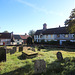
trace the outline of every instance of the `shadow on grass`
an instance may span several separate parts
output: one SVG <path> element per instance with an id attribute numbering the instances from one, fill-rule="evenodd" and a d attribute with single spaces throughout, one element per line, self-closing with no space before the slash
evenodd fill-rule
<path id="1" fill-rule="evenodd" d="M 57 61 L 52 62 L 52 63 L 47 65 L 47 70 L 45 75 L 75 75 L 75 57 L 69 57 L 65 58 L 61 61 L 55 60 Z"/>
<path id="2" fill-rule="evenodd" d="M 19 57 L 18 55 L 18 59 L 23 60 L 27 59 L 31 59 L 37 57 L 37 55 L 28 56 L 24 55 L 20 55 Z"/>
<path id="3" fill-rule="evenodd" d="M 13 71 L 7 72 L 9 73 L 0 74 L 1 75 L 32 75 L 34 70 L 33 69 L 33 65 L 29 64 L 26 65 Z"/>
<path id="4" fill-rule="evenodd" d="M 24 66 L 13 71 L 11 71 L 7 73 L 1 74 L 4 75 L 75 75 L 75 57 L 69 57 L 65 58 L 61 61 L 59 61 L 57 60 L 49 64 L 47 64 L 47 66 L 46 73 L 36 74 L 34 74 L 34 69 L 33 64 L 28 64 Z"/>

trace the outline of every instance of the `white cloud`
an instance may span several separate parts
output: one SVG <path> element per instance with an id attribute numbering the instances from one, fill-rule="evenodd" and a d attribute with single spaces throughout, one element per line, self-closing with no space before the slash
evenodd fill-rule
<path id="1" fill-rule="evenodd" d="M 57 15 L 63 17 L 64 15 L 64 13 L 62 12 L 58 12 L 50 11 L 46 9 L 44 9 L 40 7 L 38 7 L 35 5 L 25 1 L 26 0 L 15 0 L 17 1 L 30 7 L 40 12 L 42 12 L 49 15 L 50 14 Z"/>

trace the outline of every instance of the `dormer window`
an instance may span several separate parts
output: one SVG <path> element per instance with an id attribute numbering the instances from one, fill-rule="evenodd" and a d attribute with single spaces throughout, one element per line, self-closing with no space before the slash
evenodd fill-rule
<path id="1" fill-rule="evenodd" d="M 67 34 L 65 34 L 66 39 L 68 37 L 70 36 Z"/>
<path id="2" fill-rule="evenodd" d="M 46 38 L 48 38 L 48 35 L 46 35 Z"/>

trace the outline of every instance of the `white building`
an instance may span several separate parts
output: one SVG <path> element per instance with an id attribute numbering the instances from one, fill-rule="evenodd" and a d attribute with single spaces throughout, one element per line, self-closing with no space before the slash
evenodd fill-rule
<path id="1" fill-rule="evenodd" d="M 44 40 L 45 42 L 53 40 L 55 41 L 59 40 L 60 41 L 60 45 L 62 45 L 62 41 L 73 41 L 71 42 L 75 41 L 74 38 L 74 34 L 69 34 L 69 33 L 66 28 L 67 27 L 60 27 L 60 26 L 57 28 L 55 28 L 47 29 L 47 24 L 45 22 L 43 25 L 43 29 L 39 30 L 36 31 L 34 37 L 34 41 L 41 42 L 41 40 Z"/>
<path id="2" fill-rule="evenodd" d="M 3 45 L 3 41 L 6 45 L 10 45 L 12 41 L 11 42 L 12 39 L 12 35 L 14 34 L 10 33 L 0 33 L 0 45 Z"/>

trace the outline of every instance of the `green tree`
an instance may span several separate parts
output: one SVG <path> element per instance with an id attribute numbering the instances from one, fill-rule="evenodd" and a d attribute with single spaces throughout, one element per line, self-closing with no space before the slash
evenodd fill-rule
<path id="1" fill-rule="evenodd" d="M 9 33 L 7 30 L 2 33 Z"/>
<path id="2" fill-rule="evenodd" d="M 69 17 L 70 18 L 65 21 L 65 26 L 67 26 L 67 28 L 70 34 L 71 33 L 75 33 L 75 7 L 71 12 L 71 13 Z"/>
<path id="3" fill-rule="evenodd" d="M 28 34 L 32 37 L 33 40 L 35 32 L 34 30 L 30 30 Z"/>

